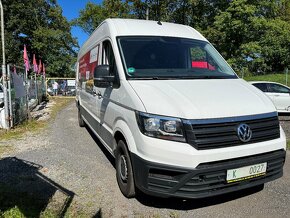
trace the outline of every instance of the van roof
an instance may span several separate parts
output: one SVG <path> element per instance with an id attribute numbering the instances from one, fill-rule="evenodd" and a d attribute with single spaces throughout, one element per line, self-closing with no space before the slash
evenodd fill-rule
<path id="1" fill-rule="evenodd" d="M 110 18 L 103 21 L 98 27 L 91 35 L 89 39 L 85 42 L 80 51 L 84 48 L 87 48 L 84 50 L 90 49 L 91 45 L 100 39 L 106 37 L 115 38 L 119 36 L 159 36 L 178 37 L 185 38 L 202 40 L 207 41 L 205 37 L 204 37 L 197 31 L 193 28 L 189 26 L 184 25 L 165 22 L 161 22 L 161 26 L 157 21 L 148 20 L 130 19 Z M 81 51 L 79 55 L 83 55 Z M 104 36 L 100 36 L 101 33 Z"/>
<path id="2" fill-rule="evenodd" d="M 126 19 L 121 19 L 116 18 L 112 19 L 108 19 L 103 22 L 107 22 L 110 25 L 114 25 L 116 30 L 116 36 L 135 35 L 165 36 L 179 37 L 190 38 L 195 38 L 203 40 L 205 40 L 205 39 L 201 34 L 191 27 L 179 24 L 169 23 L 165 22 L 161 22 L 161 26 L 157 21 L 148 20 Z"/>

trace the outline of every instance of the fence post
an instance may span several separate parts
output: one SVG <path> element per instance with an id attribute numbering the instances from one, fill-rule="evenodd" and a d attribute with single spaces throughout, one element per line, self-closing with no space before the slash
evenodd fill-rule
<path id="1" fill-rule="evenodd" d="M 31 119 L 30 118 L 29 102 L 29 94 L 28 79 L 28 72 L 26 68 L 25 70 L 25 78 L 24 76 L 25 80 L 25 84 L 26 100 L 26 108 L 27 112 L 26 110 L 27 116 L 27 120 Z"/>
<path id="2" fill-rule="evenodd" d="M 40 102 L 39 103 L 38 93 L 38 89 L 37 76 L 35 72 L 34 82 L 35 84 L 35 93 L 37 102 L 37 106 Z"/>
<path id="3" fill-rule="evenodd" d="M 3 88 L 4 102 L 4 112 L 5 116 L 4 123 L 3 127 L 8 130 L 10 129 L 9 126 L 9 122 L 8 124 L 9 118 L 9 113 L 8 98 L 7 81 L 6 66 L 4 65 L 2 65 L 3 84 Z"/>
<path id="4" fill-rule="evenodd" d="M 9 95 L 8 93 L 9 99 L 9 114 L 10 128 L 14 127 L 13 126 L 13 118 L 12 103 L 12 97 L 11 82 L 11 72 L 10 65 L 7 66 L 8 83 L 8 91 Z"/>
<path id="5" fill-rule="evenodd" d="M 288 84 L 288 69 L 287 67 L 285 71 L 286 75 L 286 87 Z"/>

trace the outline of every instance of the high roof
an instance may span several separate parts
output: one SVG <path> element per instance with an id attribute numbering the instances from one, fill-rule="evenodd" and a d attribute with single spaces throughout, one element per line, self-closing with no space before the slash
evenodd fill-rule
<path id="1" fill-rule="evenodd" d="M 191 38 L 203 40 L 206 40 L 201 34 L 194 29 L 188 26 L 173 23 L 161 22 L 161 26 L 157 21 L 146 20 L 128 19 L 121 19 L 116 18 L 110 19 L 105 20 L 110 26 L 114 26 L 116 31 L 116 36 L 142 35 L 159 36 L 167 36 L 176 37 Z"/>
<path id="2" fill-rule="evenodd" d="M 94 32 L 93 32 L 88 40 L 82 46 L 79 52 L 78 57 L 82 57 L 85 53 L 94 47 L 96 43 L 105 38 L 109 36 L 112 40 L 118 36 L 159 36 L 178 37 L 185 38 L 202 40 L 207 41 L 200 33 L 193 28 L 188 26 L 173 23 L 161 22 L 161 26 L 157 21 L 146 20 L 128 19 L 113 18 L 109 18 L 102 22 Z"/>

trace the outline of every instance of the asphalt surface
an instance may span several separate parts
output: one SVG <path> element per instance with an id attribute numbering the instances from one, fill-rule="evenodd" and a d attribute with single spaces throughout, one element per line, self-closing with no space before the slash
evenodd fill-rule
<path id="1" fill-rule="evenodd" d="M 52 123 L 48 130 L 37 136 L 29 136 L 21 141 L 20 145 L 28 148 L 22 149 L 16 156 L 19 160 L 27 161 L 42 166 L 41 173 L 43 175 L 54 183 L 73 194 L 73 204 L 85 211 L 90 216 L 96 215 L 104 217 L 270 217 L 289 217 L 290 211 L 290 168 L 289 164 L 290 154 L 287 150 L 287 160 L 284 169 L 284 176 L 278 180 L 266 184 L 264 190 L 259 192 L 245 191 L 230 194 L 207 199 L 198 200 L 165 199 L 141 195 L 137 198 L 129 199 L 125 198 L 119 190 L 116 180 L 115 174 L 114 161 L 98 140 L 87 128 L 82 128 L 78 127 L 77 116 L 77 111 L 73 103 L 59 113 L 54 123 Z M 290 120 L 286 117 L 283 126 L 289 128 Z"/>

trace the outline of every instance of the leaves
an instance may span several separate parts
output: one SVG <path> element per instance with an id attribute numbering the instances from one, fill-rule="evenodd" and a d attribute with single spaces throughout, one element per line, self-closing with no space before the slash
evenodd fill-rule
<path id="1" fill-rule="evenodd" d="M 71 25 L 63 15 L 61 7 L 57 5 L 55 0 L 12 0 L 2 0 L 4 8 L 5 20 L 5 40 L 7 63 L 16 64 L 22 66 L 23 64 L 22 55 L 23 49 L 23 45 L 26 44 L 30 60 L 32 60 L 32 55 L 36 53 L 36 58 L 42 60 L 46 67 L 46 72 L 48 76 L 55 76 L 74 75 L 71 65 L 75 62 L 76 54 L 75 50 L 78 46 L 76 39 L 73 38 L 70 32 L 71 28 Z"/>
<path id="2" fill-rule="evenodd" d="M 146 19 L 146 9 L 149 9 L 149 19 L 165 21 L 189 25 L 203 33 L 214 45 L 228 61 L 236 71 L 250 71 L 256 74 L 283 71 L 286 67 L 290 67 L 290 4 L 290 0 L 188 0 L 104 0 L 102 4 L 88 3 L 85 9 L 81 10 L 79 18 L 75 20 L 75 25 L 78 25 L 88 33 L 92 33 L 103 20 L 109 17 L 114 17 Z"/>
<path id="3" fill-rule="evenodd" d="M 277 1 L 260 0 L 262 1 L 237 0 L 233 0 L 229 5 L 227 9 L 215 17 L 214 25 L 206 30 L 205 33 L 208 33 L 208 38 L 213 42 L 226 58 L 232 63 L 235 70 L 239 71 L 245 67 L 249 70 L 255 73 L 280 72 L 284 70 L 285 67 L 290 65 L 289 57 L 290 49 L 289 45 L 290 35 L 290 28 L 289 24 L 278 16 L 280 10 L 284 9 L 278 6 Z"/>

